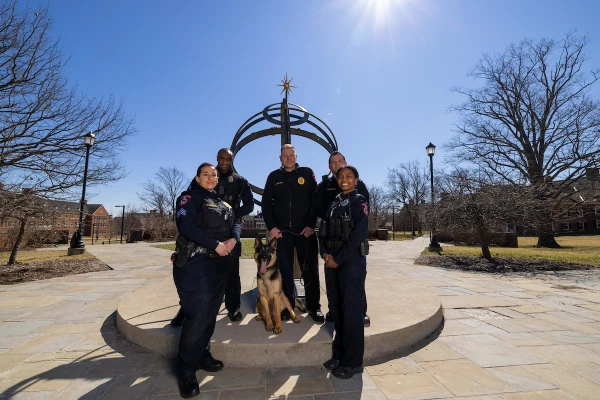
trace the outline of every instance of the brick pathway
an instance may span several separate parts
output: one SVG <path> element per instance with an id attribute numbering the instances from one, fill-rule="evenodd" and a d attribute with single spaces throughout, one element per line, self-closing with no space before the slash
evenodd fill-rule
<path id="1" fill-rule="evenodd" d="M 436 289 L 444 305 L 446 321 L 439 333 L 416 348 L 379 360 L 370 360 L 363 374 L 345 382 L 331 376 L 322 367 L 225 369 L 215 374 L 199 372 L 202 394 L 197 399 L 263 399 L 288 397 L 298 399 L 425 399 L 448 398 L 505 399 L 599 399 L 600 392 L 600 271 L 491 276 L 412 265 L 412 258 L 427 244 L 423 238 L 411 242 L 379 243 L 373 247 L 368 263 L 393 269 L 401 280 L 403 275 L 427 282 Z M 115 329 L 114 312 L 120 299 L 141 286 L 158 281 L 170 273 L 167 251 L 151 248 L 144 244 L 89 246 L 91 251 L 115 270 L 74 276 L 11 286 L 0 287 L 0 399 L 179 399 L 171 361 L 155 355 L 123 340 Z"/>

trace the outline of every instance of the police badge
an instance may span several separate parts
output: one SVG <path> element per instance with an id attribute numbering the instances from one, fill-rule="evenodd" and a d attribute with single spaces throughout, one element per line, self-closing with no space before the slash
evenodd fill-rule
<path id="1" fill-rule="evenodd" d="M 228 180 L 231 184 L 234 180 L 234 179 L 233 175 L 230 175 L 228 178 Z"/>
<path id="2" fill-rule="evenodd" d="M 306 182 L 305 181 L 303 177 L 299 177 L 298 179 L 298 183 L 301 185 L 302 185 Z"/>
<path id="3" fill-rule="evenodd" d="M 341 206 L 343 207 L 348 205 L 349 201 L 350 200 L 346 199 L 344 200 L 340 203 L 340 207 Z"/>

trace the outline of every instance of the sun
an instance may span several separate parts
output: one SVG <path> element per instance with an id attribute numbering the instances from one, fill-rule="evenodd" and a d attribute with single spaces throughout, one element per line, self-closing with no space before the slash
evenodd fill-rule
<path id="1" fill-rule="evenodd" d="M 419 14 L 426 7 L 429 0 L 354 0 L 351 9 L 351 14 L 358 18 L 357 25 L 355 29 L 360 35 L 365 35 L 367 30 L 371 32 L 369 36 L 390 35 L 395 29 L 415 25 L 415 14 Z"/>

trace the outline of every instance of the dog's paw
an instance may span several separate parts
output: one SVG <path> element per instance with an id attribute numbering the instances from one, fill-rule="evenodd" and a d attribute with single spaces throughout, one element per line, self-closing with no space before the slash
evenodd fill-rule
<path id="1" fill-rule="evenodd" d="M 293 322 L 296 323 L 300 323 L 301 321 L 302 320 L 298 317 L 296 315 L 294 319 L 293 317 Z"/>
<path id="2" fill-rule="evenodd" d="M 274 333 L 278 335 L 279 334 L 282 332 L 282 328 L 280 326 L 276 326 L 273 331 Z"/>
<path id="3" fill-rule="evenodd" d="M 255 318 L 256 321 L 262 321 L 263 318 L 262 317 L 259 313 Z"/>
<path id="4" fill-rule="evenodd" d="M 266 324 L 265 328 L 268 332 L 272 332 L 274 329 L 274 328 L 273 324 Z"/>

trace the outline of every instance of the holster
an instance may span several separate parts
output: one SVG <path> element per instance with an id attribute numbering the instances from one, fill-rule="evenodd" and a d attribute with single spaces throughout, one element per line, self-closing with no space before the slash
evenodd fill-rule
<path id="1" fill-rule="evenodd" d="M 369 254 L 369 244 L 367 240 L 365 240 L 360 246 L 360 254 L 361 256 L 365 256 Z"/>
<path id="2" fill-rule="evenodd" d="M 183 268 L 194 252 L 196 248 L 196 244 L 193 242 L 188 240 L 184 237 L 182 235 L 178 235 L 176 241 L 176 255 L 174 265 L 179 268 Z"/>

